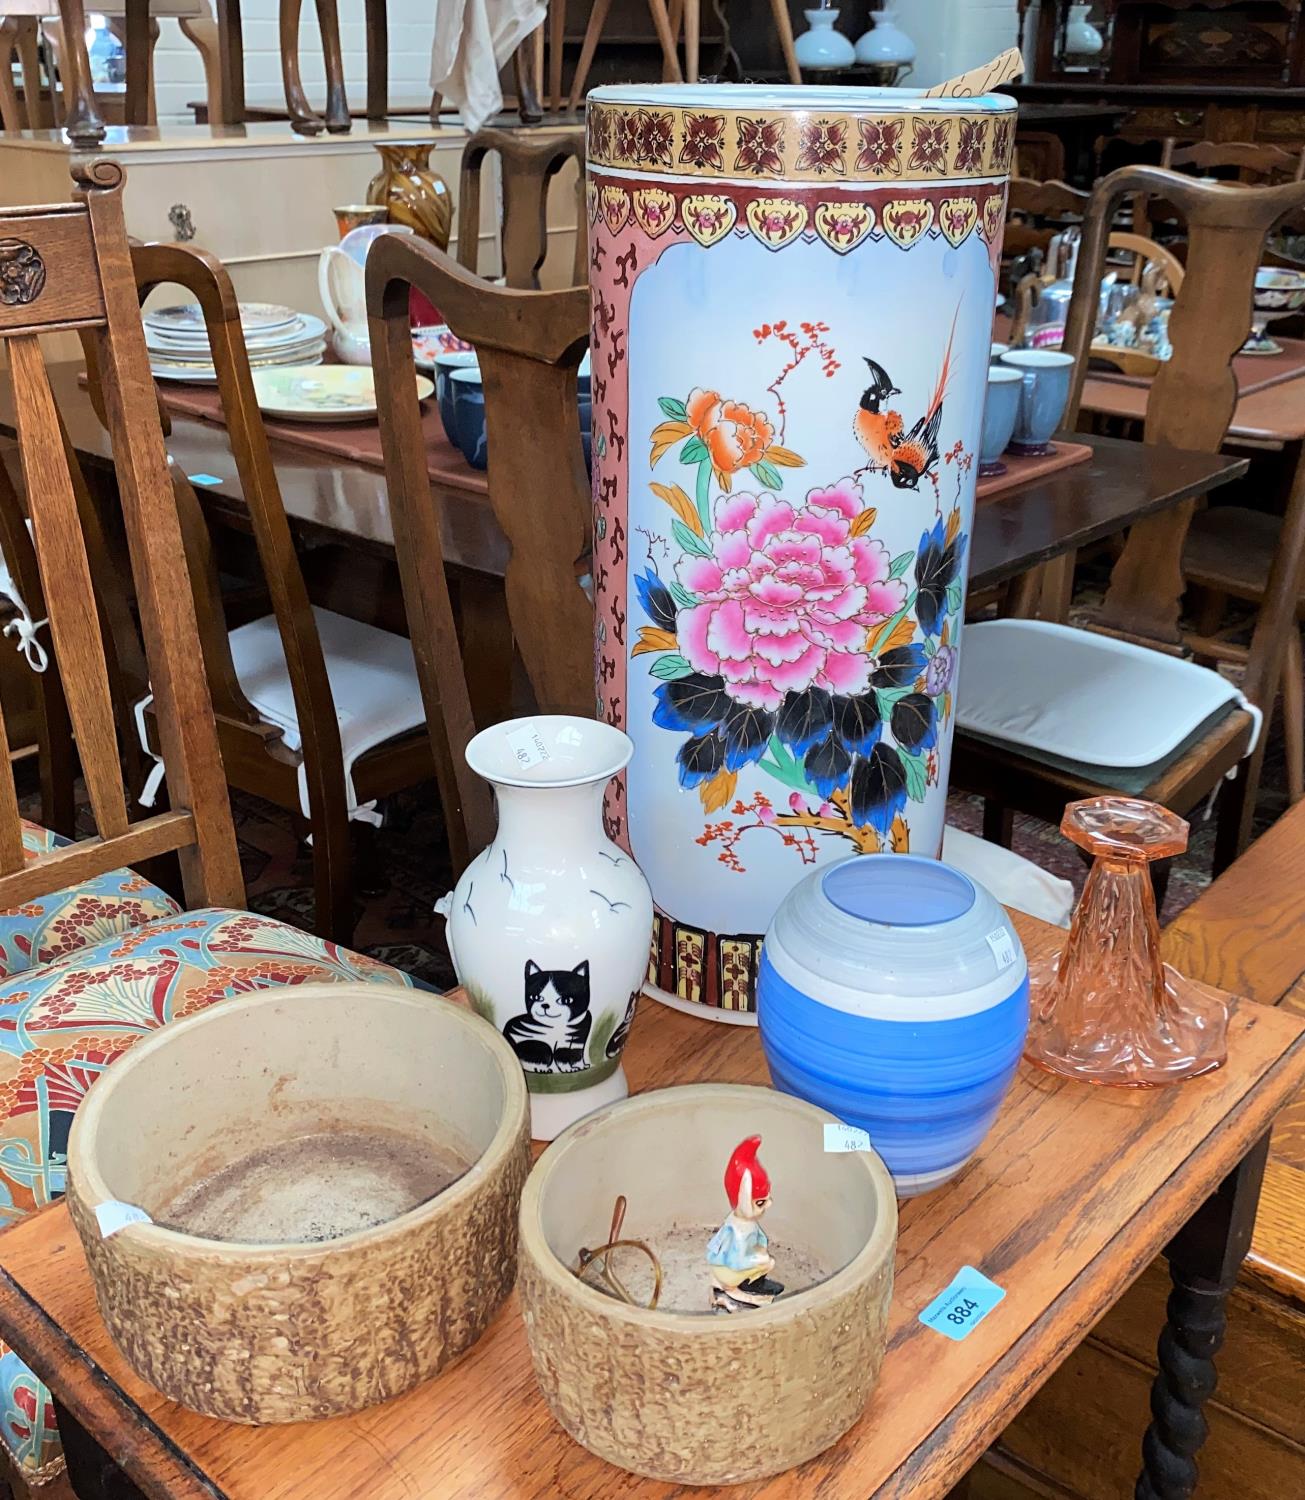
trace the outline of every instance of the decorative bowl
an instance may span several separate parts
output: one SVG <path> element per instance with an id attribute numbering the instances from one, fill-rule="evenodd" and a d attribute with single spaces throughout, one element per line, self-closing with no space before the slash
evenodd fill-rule
<path id="1" fill-rule="evenodd" d="M 534 1367 L 545 1401 L 564 1430 L 596 1455 L 633 1473 L 678 1484 L 739 1484 L 777 1474 L 822 1452 L 858 1420 L 876 1381 L 885 1348 L 897 1229 L 897 1205 L 888 1173 L 874 1152 L 825 1153 L 824 1128 L 834 1117 L 799 1100 L 761 1088 L 710 1083 L 649 1092 L 599 1110 L 571 1127 L 546 1150 L 529 1177 L 521 1204 L 521 1304 Z M 758 1134 L 774 1194 L 764 1223 L 779 1278 L 790 1288 L 770 1306 L 712 1315 L 705 1247 L 727 1210 L 721 1170 L 739 1138 Z M 629 1203 L 621 1234 L 648 1242 L 663 1262 L 665 1285 L 689 1285 L 689 1303 L 652 1310 L 617 1300 L 573 1275 L 580 1248 L 606 1243 L 617 1195 Z"/>
<path id="2" fill-rule="evenodd" d="M 167 1396 L 207 1416 L 253 1424 L 301 1421 L 352 1412 L 399 1394 L 433 1375 L 478 1338 L 516 1279 L 517 1206 L 529 1164 L 529 1105 L 520 1067 L 507 1043 L 471 1011 L 429 994 L 377 984 L 330 984 L 273 990 L 213 1007 L 144 1039 L 106 1073 L 77 1112 L 70 1138 L 68 1204 L 83 1245 L 105 1325 L 132 1369 Z M 100 1223 L 126 1204 L 149 1216 L 102 1237 Z"/>
<path id="3" fill-rule="evenodd" d="M 445 323 L 413 329 L 412 335 L 414 359 L 418 367 L 429 370 L 436 369 L 438 355 L 473 352 L 473 345 L 455 335 Z"/>
<path id="4" fill-rule="evenodd" d="M 1028 1025 L 1028 969 L 1020 941 L 1002 907 L 981 885 L 946 864 L 914 855 L 852 856 L 807 875 L 784 899 L 766 935 L 758 983 L 758 1019 L 763 1048 L 776 1087 L 809 1100 L 865 1131 L 890 1170 L 899 1195 L 909 1197 L 935 1188 L 957 1174 L 981 1144 L 1016 1072 Z"/>

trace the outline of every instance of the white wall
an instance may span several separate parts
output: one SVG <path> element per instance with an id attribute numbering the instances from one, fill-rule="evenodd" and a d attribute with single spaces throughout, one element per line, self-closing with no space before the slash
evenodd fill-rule
<path id="1" fill-rule="evenodd" d="M 390 99 L 429 101 L 429 74 L 435 0 L 388 0 Z M 163 18 L 155 60 L 159 119 L 193 119 L 185 104 L 204 97 L 203 71 L 197 50 L 180 32 L 175 22 Z M 251 103 L 283 100 L 280 72 L 277 0 L 244 0 L 242 7 L 246 92 Z M 341 39 L 350 104 L 363 103 L 365 91 L 365 30 L 362 0 L 339 0 Z M 304 0 L 301 18 L 301 68 L 310 100 L 318 109 L 324 105 L 324 73 L 314 0 Z M 94 9 L 94 0 L 88 0 L 87 11 Z"/>
<path id="2" fill-rule="evenodd" d="M 1018 19 L 1017 0 L 898 0 L 899 24 L 913 39 L 918 49 L 914 74 L 906 81 L 909 86 L 928 87 L 978 65 L 1016 44 Z"/>

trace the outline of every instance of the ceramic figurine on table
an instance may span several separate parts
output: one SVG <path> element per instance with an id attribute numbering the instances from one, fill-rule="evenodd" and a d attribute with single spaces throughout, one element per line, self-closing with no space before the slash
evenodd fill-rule
<path id="1" fill-rule="evenodd" d="M 775 1267 L 760 1220 L 770 1203 L 770 1179 L 756 1156 L 762 1139 L 754 1135 L 741 1142 L 730 1157 L 724 1176 L 725 1189 L 732 1210 L 707 1246 L 706 1258 L 712 1274 L 712 1309 L 729 1313 L 769 1304 L 785 1289 L 769 1276 Z"/>

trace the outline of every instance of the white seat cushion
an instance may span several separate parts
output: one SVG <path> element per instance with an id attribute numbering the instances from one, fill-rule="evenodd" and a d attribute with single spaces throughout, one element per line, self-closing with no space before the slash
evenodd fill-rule
<path id="1" fill-rule="evenodd" d="M 1052 622 L 1011 619 L 976 623 L 965 627 L 956 721 L 959 727 L 981 737 L 1090 767 L 1117 768 L 1149 767 L 1161 763 L 1208 720 L 1238 704 L 1256 719 L 1250 750 L 1258 737 L 1261 714 L 1218 672 L 1147 647 Z"/>
<path id="2" fill-rule="evenodd" d="M 412 648 L 409 639 L 315 606 L 314 611 L 339 724 L 350 812 L 360 812 L 352 783 L 352 765 L 361 756 L 384 742 L 423 726 L 425 716 Z M 269 614 L 229 632 L 233 664 L 242 690 L 262 718 L 282 729 L 284 745 L 294 753 L 302 753 L 302 740 L 287 663 L 275 617 Z M 149 751 L 144 716 L 148 698 L 136 706 L 142 745 Z M 301 811 L 309 815 L 306 775 L 301 765 L 299 773 Z M 150 806 L 158 781 L 154 777 L 140 801 Z"/>

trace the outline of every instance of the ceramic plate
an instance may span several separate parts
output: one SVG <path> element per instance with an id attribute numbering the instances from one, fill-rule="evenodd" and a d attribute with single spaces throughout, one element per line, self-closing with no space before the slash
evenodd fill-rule
<path id="1" fill-rule="evenodd" d="M 151 362 L 151 374 L 159 380 L 203 384 L 217 384 L 216 369 L 209 363 L 160 360 L 156 358 Z M 251 369 L 255 374 L 261 369 L 296 368 L 307 368 L 319 365 L 325 356 L 325 343 L 319 342 L 294 360 L 294 365 L 251 362 Z"/>
<path id="2" fill-rule="evenodd" d="M 148 311 L 144 316 L 145 325 L 152 329 L 186 333 L 203 333 L 205 328 L 203 313 L 198 303 L 173 305 Z M 294 322 L 299 316 L 293 309 L 282 305 L 259 303 L 241 303 L 240 308 L 242 326 L 246 333 L 264 331 L 285 326 Z"/>
<path id="3" fill-rule="evenodd" d="M 433 369 L 435 357 L 441 353 L 470 352 L 474 346 L 453 334 L 447 325 L 436 325 L 414 331 L 412 337 L 415 363 L 421 368 Z"/>
<path id="4" fill-rule="evenodd" d="M 368 367 L 333 365 L 313 368 L 271 368 L 253 371 L 253 380 L 260 407 L 267 415 L 296 421 L 329 422 L 364 420 L 375 416 L 377 411 L 373 370 Z M 426 376 L 416 376 L 418 399 L 426 399 L 433 391 L 433 384 Z"/>
<path id="5" fill-rule="evenodd" d="M 246 345 L 250 352 L 268 354 L 300 345 L 325 336 L 328 327 L 322 319 L 308 314 L 299 314 L 287 325 L 271 330 L 244 330 Z M 147 328 L 147 344 L 152 352 L 171 357 L 202 356 L 208 354 L 209 342 L 206 331 L 202 329 L 196 334 L 181 334 L 170 330 Z"/>

